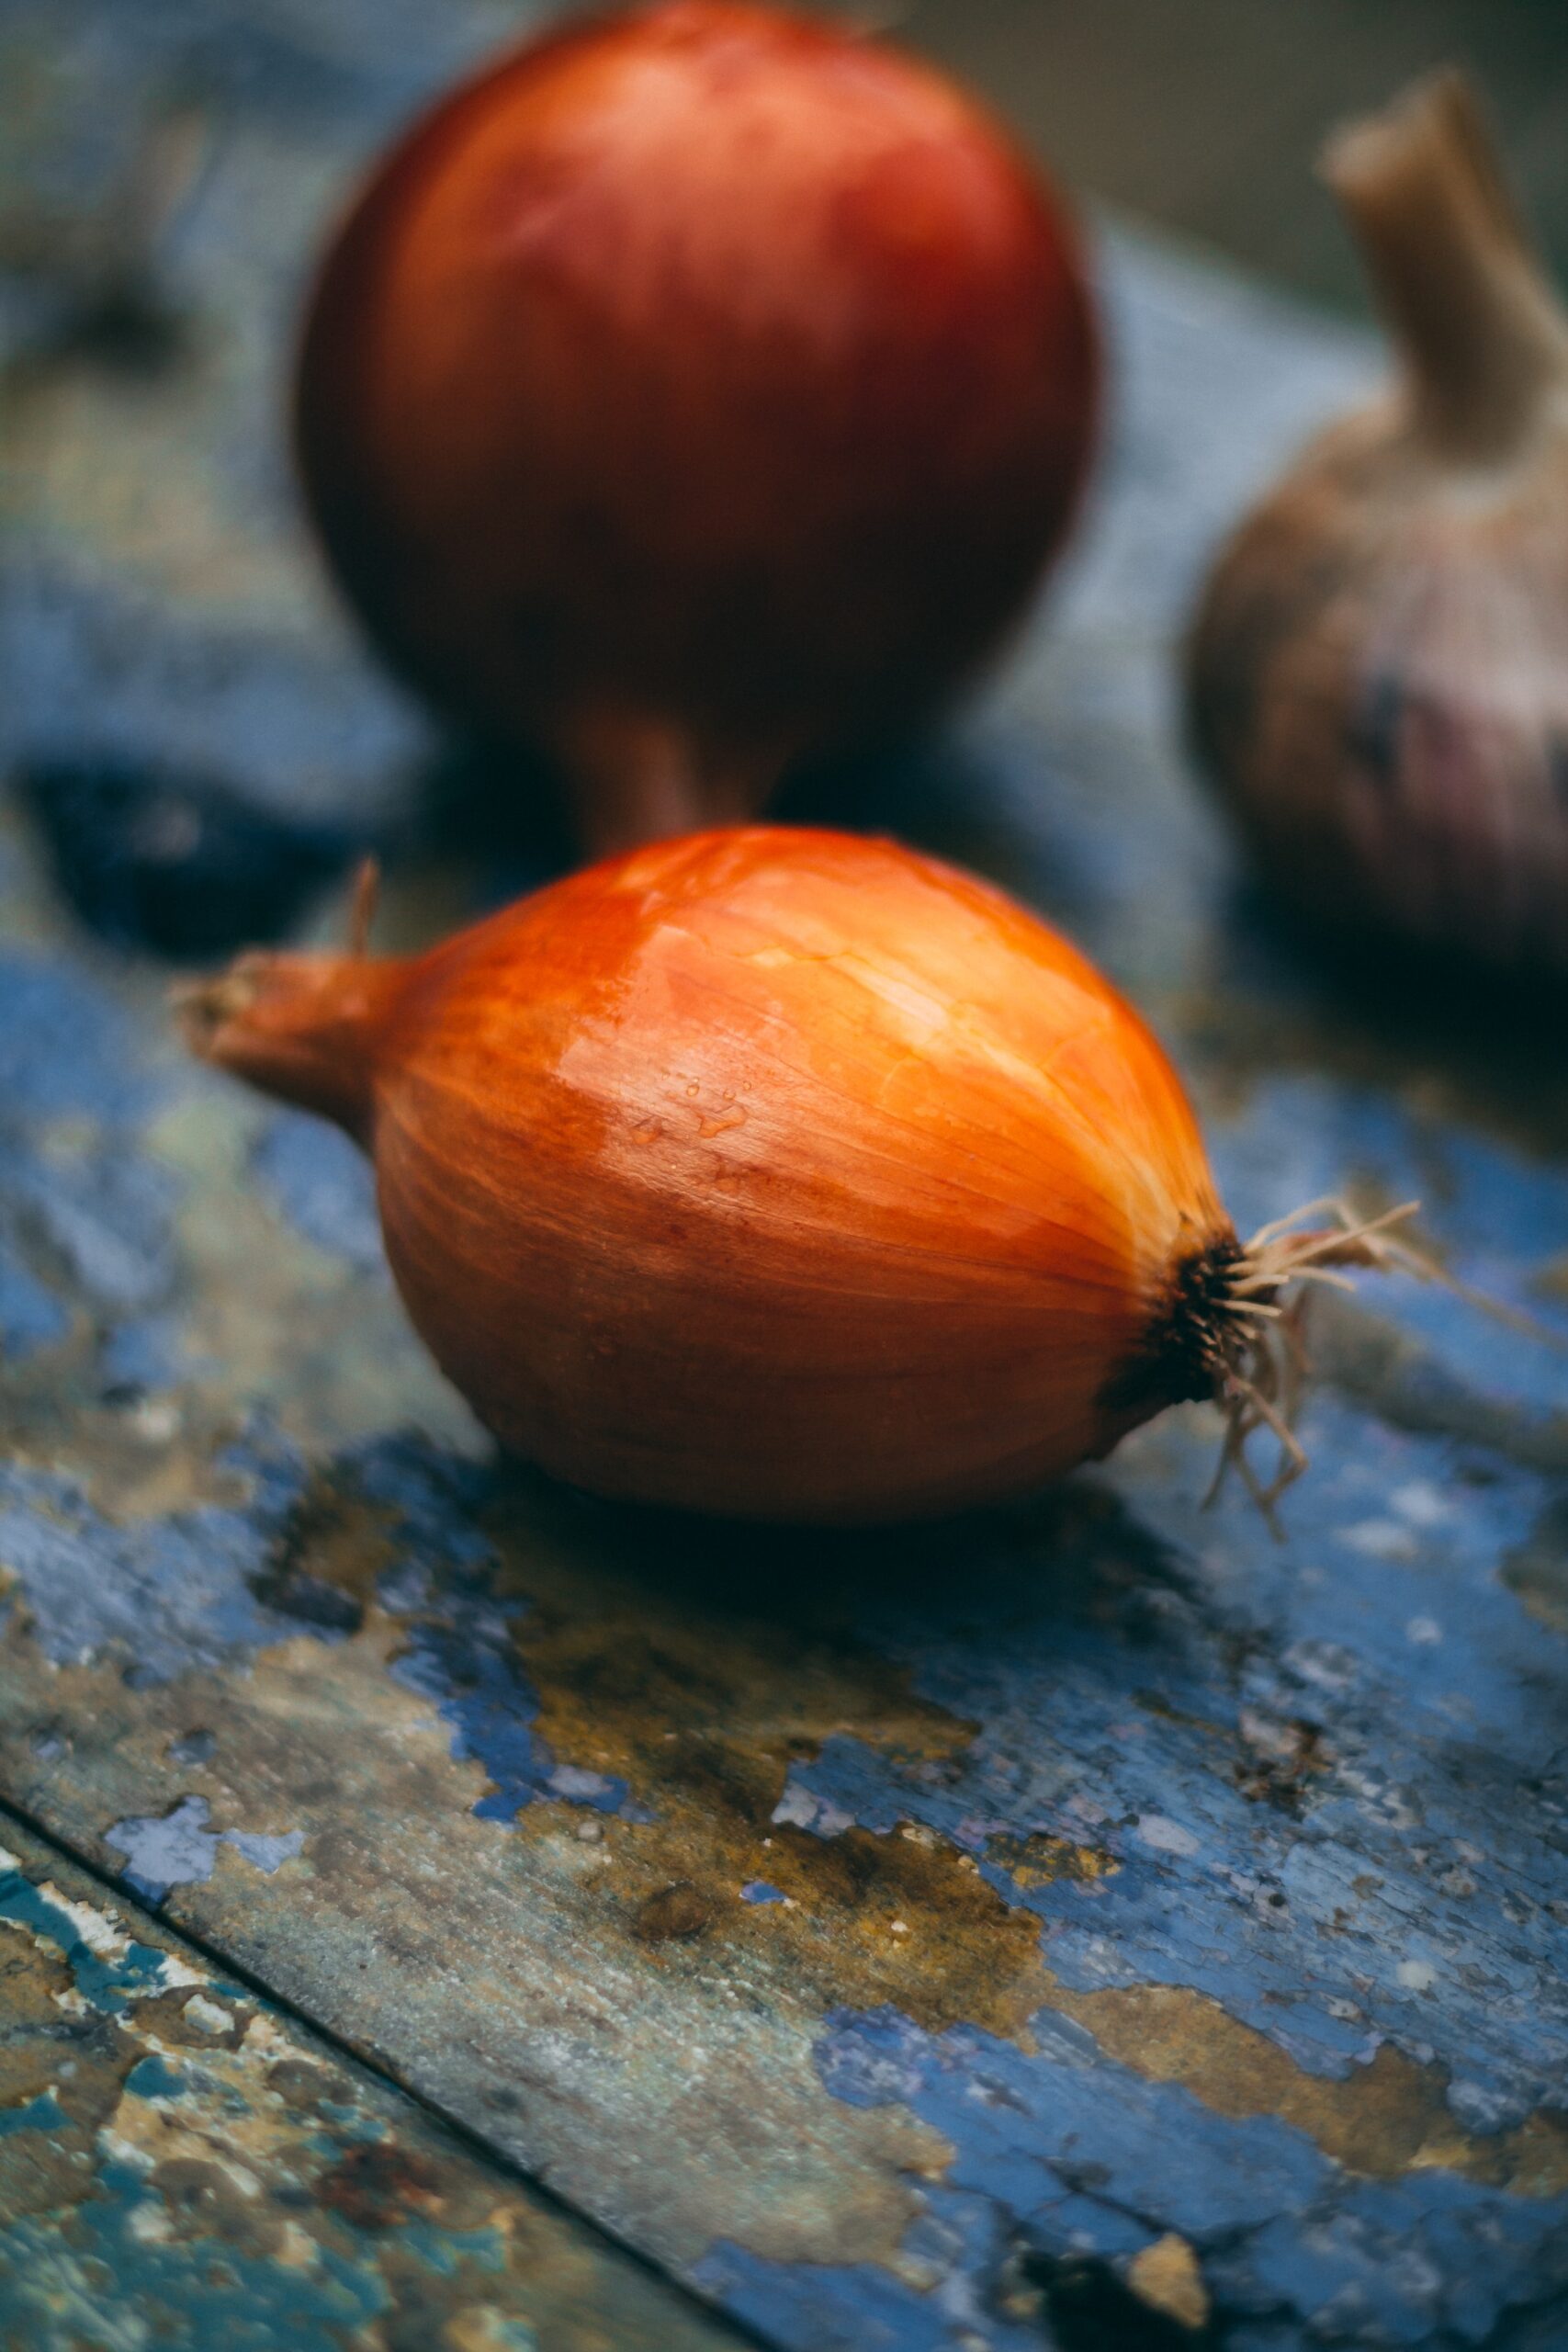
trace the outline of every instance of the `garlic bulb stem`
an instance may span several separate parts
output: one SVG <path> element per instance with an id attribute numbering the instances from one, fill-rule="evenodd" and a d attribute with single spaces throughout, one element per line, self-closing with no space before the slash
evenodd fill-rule
<path id="1" fill-rule="evenodd" d="M 1322 171 L 1350 220 L 1404 361 L 1413 429 L 1420 440 L 1446 460 L 1484 465 L 1506 458 L 1524 443 L 1568 379 L 1568 319 L 1540 268 L 1498 167 L 1474 97 L 1458 74 L 1444 73 L 1422 84 L 1385 112 L 1345 128 L 1328 143 Z"/>

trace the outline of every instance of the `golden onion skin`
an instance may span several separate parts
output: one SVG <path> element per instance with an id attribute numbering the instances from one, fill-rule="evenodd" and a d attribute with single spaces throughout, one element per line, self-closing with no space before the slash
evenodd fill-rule
<path id="1" fill-rule="evenodd" d="M 207 1057 L 273 1091 L 331 1112 L 373 1153 L 389 1259 L 413 1322 L 446 1372 L 503 1444 L 564 1479 L 607 1496 L 750 1518 L 844 1522 L 930 1514 L 1020 1493 L 1099 1453 L 1165 1404 L 1212 1385 L 1180 1309 L 1184 1283 L 1235 1253 L 1192 1111 L 1165 1055 L 1137 1014 L 1065 939 L 990 887 L 894 844 L 826 832 L 753 826 L 652 845 L 561 881 L 412 962 L 264 956 L 242 966 L 199 1040 Z"/>

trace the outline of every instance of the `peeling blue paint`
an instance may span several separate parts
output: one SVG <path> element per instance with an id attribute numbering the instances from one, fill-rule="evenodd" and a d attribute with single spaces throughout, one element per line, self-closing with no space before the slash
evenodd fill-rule
<path id="1" fill-rule="evenodd" d="M 510 1824 L 527 1804 L 550 1799 L 633 1819 L 650 1817 L 631 1800 L 626 1781 L 557 1761 L 550 1745 L 533 1729 L 538 1700 L 518 1661 L 515 1629 L 525 1612 L 521 1605 L 497 1605 L 484 1583 L 478 1590 L 459 1584 L 426 1593 L 427 1614 L 412 1623 L 408 1645 L 390 1668 L 396 1681 L 434 1701 L 442 1718 L 454 1725 L 450 1752 L 456 1759 L 479 1762 L 493 1783 L 472 1808 L 480 1818 Z"/>
<path id="2" fill-rule="evenodd" d="M 479 1761 L 493 1784 L 473 1807 L 480 1817 L 509 1823 L 542 1792 L 555 1764 L 547 1744 L 531 1729 L 538 1701 L 516 1660 L 512 1631 L 522 1611 L 519 1607 L 499 1608 L 485 1590 L 466 1587 L 443 1592 L 441 1620 L 413 1623 L 407 1646 L 391 1666 L 392 1677 L 405 1687 L 434 1699 L 443 1718 L 454 1726 L 450 1752 L 456 1759 Z"/>
<path id="3" fill-rule="evenodd" d="M 1447 2341 L 1481 2345 L 1519 2301 L 1521 2278 L 1531 2278 L 1530 2302 L 1544 2301 L 1568 2287 L 1568 2221 L 1562 2205 L 1488 2196 L 1451 2175 L 1429 2170 L 1396 2186 L 1362 2183 L 1339 2210 L 1273 2220 L 1247 2244 L 1217 2251 L 1212 2269 L 1219 2294 L 1243 2310 L 1284 2302 L 1311 2316 L 1319 2335 L 1392 2344 Z"/>
<path id="4" fill-rule="evenodd" d="M 371 1168 L 367 1157 L 334 1127 L 301 1114 L 280 1113 L 268 1121 L 252 1151 L 251 1167 L 263 1193 L 304 1237 L 328 1254 L 364 1271 L 386 1272 Z"/>
<path id="5" fill-rule="evenodd" d="M 109 1124 L 122 1125 L 146 1114 L 156 1099 L 156 1087 L 147 1074 L 141 1030 L 110 991 L 59 956 L 0 950 L 0 999 L 6 1014 L 0 1025 L 0 1123 L 85 1114 Z"/>
<path id="6" fill-rule="evenodd" d="M 392 1666 L 393 1678 L 407 1688 L 434 1700 L 443 1717 L 455 1725 L 450 1752 L 456 1759 L 479 1761 L 494 1785 L 475 1804 L 474 1812 L 482 1817 L 508 1823 L 543 1791 L 554 1764 L 547 1746 L 530 1728 L 538 1702 L 514 1660 L 510 1627 L 518 1611 L 501 1615 L 482 1600 L 457 1623 L 416 1625 L 411 1633 L 409 1646 Z"/>
<path id="7" fill-rule="evenodd" d="M 77 1481 L 55 1473 L 0 1463 L 0 1560 L 15 1577 L 32 1631 L 45 1656 L 59 1665 L 94 1658 L 113 1660 L 149 1681 L 165 1681 L 191 1667 L 246 1655 L 302 1630 L 331 1639 L 330 1631 L 306 1624 L 255 1600 L 252 1584 L 264 1576 L 306 1486 L 303 1465 L 288 1447 L 258 1434 L 226 1449 L 220 1464 L 249 1489 L 248 1500 L 232 1506 L 205 1505 L 160 1518 L 112 1522 L 92 1507 Z"/>
<path id="8" fill-rule="evenodd" d="M 183 1344 L 182 1318 L 171 1311 L 119 1324 L 108 1332 L 99 1353 L 99 1369 L 106 1391 L 153 1392 L 174 1386 L 194 1369 Z"/>
<path id="9" fill-rule="evenodd" d="M 504 2266 L 505 2249 L 499 2232 L 489 2227 L 461 2232 L 446 2230 L 416 2218 L 403 2225 L 402 2242 L 434 2274 L 450 2277 L 466 2262 L 484 2270 L 499 2273 Z"/>
<path id="10" fill-rule="evenodd" d="M 93 1305 L 115 1316 L 140 1314 L 167 1298 L 175 1274 L 172 1216 L 182 1189 L 172 1170 L 147 1159 L 127 1156 L 122 1144 L 113 1139 L 44 1156 L 0 1146 L 0 1184 L 17 1216 L 25 1218 L 70 1272 L 75 1286 Z"/>
<path id="11" fill-rule="evenodd" d="M 834 2020 L 817 2055 L 822 2080 L 836 2097 L 869 2107 L 897 2100 L 935 2125 L 957 2152 L 946 2178 L 954 2187 L 982 2189 L 1024 2222 L 1043 2199 L 1053 2202 L 1065 2188 L 1084 2198 L 1098 2179 L 1113 2206 L 1152 2216 L 1195 2242 L 1258 2227 L 1281 2211 L 1303 2211 L 1322 2194 L 1332 2168 L 1303 2135 L 1264 2117 L 1236 2121 L 1217 2116 L 1182 2088 L 1151 2083 L 1103 2059 L 1090 2034 L 1069 2019 L 1043 2011 L 1033 2020 L 1029 2053 L 969 2027 L 931 2036 L 891 2011 Z"/>
<path id="12" fill-rule="evenodd" d="M 812 2352 L 953 2352 L 965 2339 L 987 2352 L 1055 2352 L 1053 2338 L 1035 2324 L 1009 2325 L 963 2292 L 913 2292 L 875 2264 L 833 2267 L 770 2262 L 728 2243 L 706 2253 L 695 2271 L 698 2285 L 739 2319 L 774 2341 L 812 2346 Z M 990 2248 L 981 2240 L 982 2260 Z"/>
<path id="13" fill-rule="evenodd" d="M 0 2138 L 28 2131 L 52 2132 L 59 2131 L 67 2121 L 52 2090 L 48 2090 L 16 2107 L 0 2109 Z"/>
<path id="14" fill-rule="evenodd" d="M 70 1327 L 70 1313 L 59 1296 L 38 1279 L 16 1252 L 0 1240 L 0 1359 L 17 1363 L 64 1337 Z"/>
<path id="15" fill-rule="evenodd" d="M 634 1820 L 652 1817 L 631 1796 L 624 1781 L 559 1760 L 534 1728 L 538 1699 L 519 1662 L 516 1635 L 527 1611 L 525 1602 L 496 1598 L 494 1552 L 471 1526 L 471 1514 L 494 1486 L 494 1471 L 458 1462 L 415 1440 L 395 1440 L 366 1448 L 353 1457 L 351 1476 L 360 1493 L 392 1511 L 399 1557 L 378 1580 L 378 1598 L 390 1613 L 409 1621 L 409 1641 L 390 1668 L 395 1679 L 435 1702 L 442 1718 L 453 1725 L 453 1758 L 481 1763 L 493 1784 L 473 1806 L 478 1816 L 508 1824 L 531 1803 L 551 1798 Z"/>
<path id="16" fill-rule="evenodd" d="M 22 1835 L 23 1855 L 0 1858 L 0 1918 L 26 1930 L 6 1938 L 6 1983 L 23 1996 L 6 2039 L 28 2039 L 28 2010 L 51 2009 L 59 1962 L 70 1968 L 73 1994 L 37 2045 L 59 2064 L 59 2083 L 0 2114 L 0 2343 L 32 2352 L 203 2352 L 233 2343 L 250 2352 L 342 2352 L 346 2344 L 481 2345 L 497 2352 L 540 2352 L 532 2313 L 559 2352 L 625 2344 L 646 2352 L 703 2352 L 730 2340 L 619 2257 L 451 2142 L 415 2111 L 254 1996 L 223 1982 L 174 1939 L 156 1947 L 127 1939 L 132 1918 L 69 1865 Z M 167 2047 L 166 2036 L 182 2010 L 186 2030 L 217 2036 L 207 2049 Z M 126 1993 L 157 1997 L 157 2007 L 130 2008 Z"/>
<path id="17" fill-rule="evenodd" d="M 183 2068 L 173 2067 L 160 2056 L 151 2055 L 137 2062 L 125 2077 L 125 2088 L 128 2093 L 145 2100 L 170 2100 L 185 2098 L 192 2086 Z"/>
<path id="18" fill-rule="evenodd" d="M 70 1916 L 16 1867 L 0 1868 L 0 1917 L 56 1946 L 71 1969 L 75 1987 L 91 2007 L 108 2016 L 158 1986 L 164 1974 L 164 1956 L 160 1951 L 131 1939 L 107 1956 L 86 1944 Z"/>
<path id="19" fill-rule="evenodd" d="M 1042 2252 L 1066 2250 L 1059 2224 L 1049 2222 L 1065 2188 L 1073 2192 L 1072 2244 L 1109 2261 L 1127 2253 L 1130 2213 L 1179 2232 L 1201 2253 L 1217 2297 L 1236 2312 L 1286 2303 L 1314 2337 L 1342 2325 L 1373 2342 L 1424 2341 L 1447 2330 L 1475 2343 L 1505 2315 L 1524 2271 L 1551 2291 L 1568 2283 L 1568 2202 L 1502 2195 L 1440 2170 L 1416 2171 L 1394 2184 L 1348 2176 L 1293 2128 L 1270 2119 L 1222 2119 L 1179 2086 L 1150 2084 L 1104 2056 L 1084 2029 L 1049 2012 L 1038 2017 L 1029 2053 L 965 2027 L 935 2037 L 886 2012 L 839 2020 L 818 2050 L 827 2086 L 852 2104 L 902 2103 L 938 2129 L 956 2151 L 945 2185 L 982 2192 Z"/>
<path id="20" fill-rule="evenodd" d="M 908 1662 L 924 1696 L 986 1724 L 970 1755 L 936 1782 L 843 1736 L 793 1770 L 783 1814 L 820 1835 L 921 1822 L 982 1859 L 988 1836 L 1041 1832 L 1097 1847 L 1121 1864 L 1113 1876 L 1018 1887 L 1003 1860 L 981 1860 L 998 1891 L 1043 1917 L 1048 1964 L 1070 1986 L 1148 1983 L 1191 1985 L 1278 2041 L 1306 2070 L 1342 2075 L 1378 2032 L 1438 2059 L 1500 2124 L 1551 2098 L 1568 2060 L 1568 2001 L 1561 1963 L 1563 1925 L 1544 1900 L 1558 1882 L 1551 1821 L 1509 1800 L 1522 1777 L 1537 1786 L 1562 1771 L 1561 1697 L 1568 1644 L 1529 1618 L 1496 1573 L 1499 1558 L 1528 1536 L 1550 1490 L 1536 1476 L 1487 1464 L 1487 1484 L 1467 1486 L 1448 1446 L 1389 1430 L 1320 1393 L 1305 1425 L 1309 1446 L 1336 1469 L 1296 1490 L 1287 1544 L 1259 1548 L 1236 1501 L 1204 1520 L 1178 1498 L 1196 1493 L 1207 1439 L 1172 1426 L 1149 1432 L 1107 1476 L 1133 1503 L 1156 1468 L 1166 1485 L 1164 1545 L 1089 1484 L 1015 1517 L 998 1550 L 924 1578 L 917 1602 L 877 1600 L 859 1630 Z M 1323 1752 L 1280 1806 L 1248 1796 L 1249 1734 L 1307 1722 Z M 1419 1565 L 1355 1550 L 1352 1584 L 1319 1566 L 1345 1532 L 1392 1513 L 1419 1534 Z M 1411 1640 L 1412 1621 L 1442 1625 L 1441 1641 Z M 1484 1967 L 1472 1948 L 1478 1914 L 1486 1921 Z M 1438 2000 L 1410 1979 L 1429 1966 Z"/>
<path id="21" fill-rule="evenodd" d="M 276 1835 L 207 1828 L 211 1808 L 202 1796 L 186 1796 L 164 1815 L 127 1818 L 112 1824 L 104 1833 L 107 1843 L 127 1858 L 120 1876 L 137 1896 L 152 1905 L 161 1904 L 174 1886 L 204 1883 L 212 1875 L 219 1846 L 227 1845 L 268 1877 L 304 1849 L 304 1832 L 296 1830 Z"/>
<path id="22" fill-rule="evenodd" d="M 389 2307 L 386 2288 L 374 2271 L 326 2256 L 316 2265 L 294 2270 L 201 2236 L 188 2243 L 159 2244 L 138 2226 L 139 2216 L 163 2208 L 133 2167 L 110 2163 L 97 2170 L 97 2196 L 79 2209 L 77 2245 L 64 2246 L 47 2218 L 0 2223 L 0 2322 L 38 2352 L 61 2352 L 85 2338 L 70 2311 L 93 2324 L 90 2299 L 80 2291 L 86 2279 L 112 2278 L 117 2308 L 124 2312 L 151 2311 L 159 2313 L 158 2352 L 207 2352 L 220 2343 L 231 2352 L 272 2352 L 283 2341 L 295 2352 L 340 2352 L 346 2332 L 363 2328 Z"/>

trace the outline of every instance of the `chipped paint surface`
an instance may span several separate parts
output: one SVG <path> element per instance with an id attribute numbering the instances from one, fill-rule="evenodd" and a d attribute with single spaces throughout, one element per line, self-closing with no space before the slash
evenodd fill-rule
<path id="1" fill-rule="evenodd" d="M 1544 2352 L 1568 2335 L 1568 1362 L 1434 1289 L 1327 1302 L 1305 1435 L 1315 1459 L 1277 1547 L 1234 1501 L 1200 1514 L 1214 1434 L 1202 1412 L 1168 1416 L 1098 1469 L 1021 1508 L 910 1535 L 798 1540 L 604 1510 L 494 1463 L 409 1335 L 383 1271 L 367 1170 L 336 1138 L 184 1068 L 166 1040 L 162 975 L 73 936 L 17 820 L 0 813 L 0 1790 L 59 1838 L 781 2347 L 1017 2352 L 1123 2342 L 1296 2352 L 1316 2343 Z M 1120 245 L 1110 261 L 1125 382 L 1108 492 L 1048 617 L 962 735 L 796 811 L 897 828 L 995 874 L 1078 933 L 1149 1007 L 1195 1084 L 1225 1191 L 1243 1227 L 1347 1184 L 1371 1204 L 1422 1196 L 1425 1236 L 1459 1276 L 1568 1330 L 1568 1077 L 1550 1038 L 1380 997 L 1375 1017 L 1282 946 L 1243 891 L 1175 753 L 1168 648 L 1205 546 L 1291 441 L 1363 375 L 1361 349 L 1226 282 Z M 327 617 L 274 474 L 267 383 L 307 229 L 378 131 L 502 23 L 479 3 L 342 17 L 330 54 L 268 0 L 207 8 L 215 128 L 153 290 L 188 326 L 158 376 L 133 376 L 21 300 L 3 395 L 34 467 L 0 627 L 6 756 L 91 750 L 220 768 L 259 806 L 425 830 L 387 920 L 412 940 L 535 871 L 538 844 L 510 839 L 476 859 L 420 784 L 421 736 Z M 362 2242 L 433 2245 L 423 2177 L 343 2147 L 330 2193 L 257 2239 L 251 2126 L 206 2156 L 234 2252 L 299 2295 L 299 2324 L 399 2346 Z M 218 1990 L 202 1976 L 114 2080 L 103 2210 L 50 2205 L 28 2259 L 69 2315 L 110 2230 L 169 2278 L 189 2222 L 143 2218 L 149 2152 L 185 2126 L 188 2058 L 241 2097 Z M 78 111 L 119 61 L 133 123 L 181 64 L 180 9 L 138 12 L 136 57 L 85 0 L 51 1 L 51 55 L 9 173 L 79 147 L 114 182 Z M 22 2035 L 0 2165 L 76 2146 L 73 2093 Z M 85 1931 L 72 1960 L 29 1946 L 51 2026 L 119 1962 Z M 452 2352 L 525 2341 L 530 2315 L 496 2301 L 440 2307 Z M 291 2232 L 357 2232 L 342 2274 Z M 421 2251 L 398 2277 L 466 2274 Z M 25 5 L 5 39 L 41 56 Z"/>
<path id="2" fill-rule="evenodd" d="M 225 1844 L 268 1876 L 302 1850 L 304 1833 L 297 1829 L 276 1837 L 231 1828 L 216 1832 L 206 1827 L 209 1808 L 204 1797 L 184 1797 L 167 1815 L 114 1823 L 104 1834 L 110 1849 L 126 1857 L 120 1875 L 130 1892 L 148 1903 L 161 1904 L 173 1886 L 202 1883 L 211 1877 L 218 1847 Z"/>
<path id="3" fill-rule="evenodd" d="M 118 2352 L 266 2352 L 285 2343 L 301 2352 L 543 2352 L 718 2351 L 738 2340 L 572 2222 L 468 2153 L 410 2105 L 253 1995 L 223 1979 L 147 1917 L 106 1901 L 103 1889 L 27 1834 L 8 1826 L 0 1850 L 0 2343 L 34 2352 L 72 2352 L 87 2344 Z"/>

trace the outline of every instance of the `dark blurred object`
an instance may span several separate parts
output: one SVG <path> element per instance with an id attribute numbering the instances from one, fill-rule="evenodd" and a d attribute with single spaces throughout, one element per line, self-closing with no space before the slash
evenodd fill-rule
<path id="1" fill-rule="evenodd" d="M 302 824 L 251 807 L 209 779 L 146 769 L 121 760 L 44 761 L 23 768 L 15 781 L 18 796 L 45 838 L 54 882 L 83 922 L 107 943 L 181 961 L 205 961 L 248 944 L 274 942 L 290 930 L 311 898 L 341 876 L 358 845 L 340 828 Z"/>
<path id="2" fill-rule="evenodd" d="M 552 30 L 450 92 L 383 155 L 327 254 L 300 346 L 296 435 L 308 503 L 339 583 L 389 665 L 453 720 L 547 755 L 568 782 L 579 839 L 593 854 L 756 812 L 786 769 L 807 757 L 908 730 L 968 681 L 1019 617 L 1076 514 L 1099 420 L 1099 328 L 1072 222 L 1049 185 L 963 90 L 902 52 L 787 9 L 683 0 Z"/>

